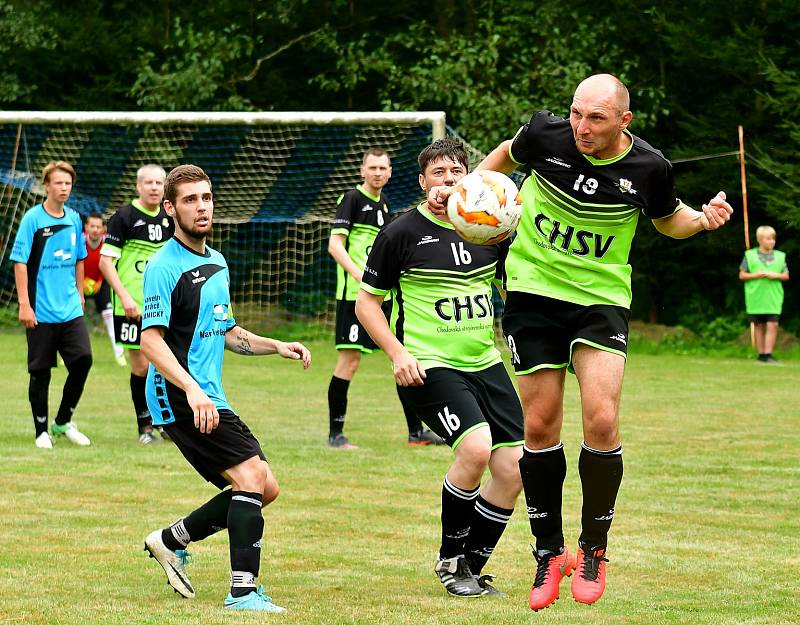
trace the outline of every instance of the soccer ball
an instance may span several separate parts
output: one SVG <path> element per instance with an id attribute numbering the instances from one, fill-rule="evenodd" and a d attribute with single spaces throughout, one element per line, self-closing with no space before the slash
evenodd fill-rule
<path id="1" fill-rule="evenodd" d="M 449 219 L 457 233 L 468 242 L 481 245 L 492 245 L 504 240 L 514 232 L 520 220 L 522 208 L 517 187 L 509 177 L 501 173 L 488 170 L 478 170 L 465 176 L 457 183 L 448 199 L 447 212 Z"/>
<path id="2" fill-rule="evenodd" d="M 84 296 L 91 296 L 95 294 L 97 289 L 97 285 L 96 281 L 90 278 L 84 278 Z"/>

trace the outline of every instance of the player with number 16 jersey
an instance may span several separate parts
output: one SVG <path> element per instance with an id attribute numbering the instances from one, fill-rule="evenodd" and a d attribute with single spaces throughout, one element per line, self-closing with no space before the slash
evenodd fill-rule
<path id="1" fill-rule="evenodd" d="M 504 531 L 522 486 L 518 466 L 523 438 L 523 417 L 520 403 L 495 343 L 492 283 L 500 280 L 507 243 L 483 246 L 463 241 L 445 216 L 438 218 L 425 203 L 397 218 L 377 235 L 367 261 L 356 306 L 357 318 L 391 360 L 401 395 L 420 418 L 453 449 L 455 458 L 444 479 L 442 490 L 442 540 L 433 570 L 450 595 L 465 597 L 498 593 L 489 583 L 494 577 L 480 574 Z M 419 182 L 423 191 L 436 185 L 454 186 L 467 172 L 468 158 L 461 142 L 448 138 L 431 143 L 419 156 Z M 389 325 L 381 313 L 381 302 L 390 291 L 394 302 Z M 481 478 L 487 467 L 492 474 L 481 489 Z"/>

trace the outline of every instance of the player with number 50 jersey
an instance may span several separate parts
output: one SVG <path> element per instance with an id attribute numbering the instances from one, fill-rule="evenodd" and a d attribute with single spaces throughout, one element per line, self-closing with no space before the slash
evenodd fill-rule
<path id="1" fill-rule="evenodd" d="M 158 165 L 145 165 L 137 171 L 137 187 L 138 197 L 119 209 L 108 221 L 107 233 L 101 253 L 100 269 L 114 293 L 113 300 L 114 329 L 116 342 L 127 350 L 131 368 L 130 385 L 140 443 L 149 444 L 158 440 L 153 434 L 152 424 L 145 397 L 145 382 L 149 363 L 140 350 L 141 317 L 143 308 L 143 289 L 144 271 L 150 259 L 174 234 L 173 222 L 161 205 L 166 172 Z"/>

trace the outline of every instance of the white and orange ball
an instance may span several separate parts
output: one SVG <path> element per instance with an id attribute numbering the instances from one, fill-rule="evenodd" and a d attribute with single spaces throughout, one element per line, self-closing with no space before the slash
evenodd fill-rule
<path id="1" fill-rule="evenodd" d="M 515 230 L 520 220 L 522 208 L 519 192 L 513 180 L 501 173 L 488 170 L 478 170 L 465 176 L 457 183 L 448 199 L 447 214 L 457 233 L 468 242 L 481 245 L 490 245 L 495 244 L 509 237 Z"/>

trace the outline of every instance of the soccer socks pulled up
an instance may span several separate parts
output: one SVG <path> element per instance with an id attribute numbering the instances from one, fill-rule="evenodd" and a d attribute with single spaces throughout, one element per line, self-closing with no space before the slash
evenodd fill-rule
<path id="1" fill-rule="evenodd" d="M 146 377 L 136 375 L 131 372 L 130 381 L 131 396 L 136 416 L 137 422 L 138 433 L 142 434 L 146 429 L 152 425 L 152 419 L 146 401 Z"/>
<path id="2" fill-rule="evenodd" d="M 116 344 L 113 319 L 113 311 L 110 309 L 106 309 L 101 312 L 101 316 L 112 346 L 115 357 L 121 356 L 124 352 L 123 348 Z"/>
<path id="3" fill-rule="evenodd" d="M 229 508 L 233 491 L 228 489 L 221 492 L 185 517 L 175 522 L 168 528 L 162 529 L 162 540 L 167 547 L 173 551 L 183 549 L 191 542 L 200 541 L 215 533 L 227 528 Z"/>
<path id="4" fill-rule="evenodd" d="M 92 359 L 91 355 L 85 355 L 67 364 L 68 375 L 65 382 L 62 394 L 62 398 L 55 421 L 56 425 L 64 425 L 71 421 L 72 415 L 79 401 L 84 389 L 85 383 L 92 365 Z"/>
<path id="5" fill-rule="evenodd" d="M 536 551 L 547 550 L 558 553 L 564 544 L 562 524 L 562 492 L 567 470 L 566 460 L 562 443 L 560 442 L 555 446 L 535 451 L 525 446 L 519 464 L 526 502 L 526 506 L 532 534 L 536 539 Z"/>
<path id="6" fill-rule="evenodd" d="M 51 373 L 50 369 L 43 369 L 30 372 L 29 389 L 29 397 L 35 429 L 35 438 L 47 431 L 48 413 L 48 394 L 51 377 Z"/>
<path id="7" fill-rule="evenodd" d="M 423 429 L 423 425 L 412 405 L 406 400 L 404 398 L 400 391 L 400 386 L 396 385 L 397 394 L 401 404 L 407 424 L 409 434 L 421 434 Z"/>
<path id="8" fill-rule="evenodd" d="M 346 416 L 348 399 L 348 392 L 350 381 L 332 375 L 328 390 L 329 422 L 329 437 L 335 436 L 343 431 L 344 424 Z"/>
<path id="9" fill-rule="evenodd" d="M 502 508 L 487 501 L 479 494 L 475 501 L 468 534 L 465 544 L 465 555 L 471 571 L 475 575 L 479 575 L 488 560 L 506 528 L 514 509 L 508 509 Z"/>
<path id="10" fill-rule="evenodd" d="M 472 489 L 464 489 L 454 486 L 445 475 L 442 491 L 442 507 L 441 511 L 442 533 L 442 540 L 439 555 L 439 559 L 448 559 L 465 553 L 465 541 L 470 532 L 470 527 L 475 501 L 479 493 L 479 485 Z"/>
<path id="11" fill-rule="evenodd" d="M 583 495 L 582 520 L 582 532 L 579 540 L 590 548 L 605 547 L 607 543 L 607 535 L 614 516 L 616 499 L 623 476 L 622 446 L 606 451 L 595 450 L 583 443 L 578 463 Z"/>
<path id="12" fill-rule="evenodd" d="M 262 494 L 242 491 L 232 491 L 231 500 L 228 511 L 228 528 L 230 548 L 231 572 L 231 596 L 236 597 L 243 596 L 256 589 L 255 579 L 258 575 L 260 566 L 261 541 L 263 534 L 264 522 L 262 512 Z"/>

